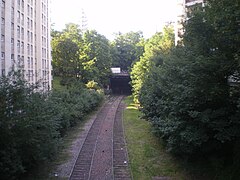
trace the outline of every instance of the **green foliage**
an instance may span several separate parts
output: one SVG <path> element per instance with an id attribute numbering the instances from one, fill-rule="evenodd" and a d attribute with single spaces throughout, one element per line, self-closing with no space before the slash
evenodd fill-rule
<path id="1" fill-rule="evenodd" d="M 2 179 L 17 179 L 22 173 L 27 172 L 32 168 L 47 160 L 51 160 L 57 152 L 62 135 L 64 136 L 69 127 L 76 125 L 76 123 L 80 122 L 86 114 L 93 110 L 100 102 L 103 96 L 96 91 L 78 88 L 82 86 L 73 86 L 67 91 L 56 91 L 46 94 L 36 89 L 37 87 L 28 85 L 23 79 L 20 74 L 10 74 L 9 76 L 0 78 L 0 173 Z"/>
<path id="2" fill-rule="evenodd" d="M 204 11 L 198 10 L 192 13 L 190 18 L 185 25 L 185 33 L 183 38 L 184 46 L 175 48 L 168 54 L 156 58 L 158 63 L 153 63 L 145 78 L 141 89 L 138 94 L 144 115 L 152 122 L 154 131 L 157 135 L 163 138 L 169 151 L 181 155 L 190 157 L 197 154 L 202 154 L 205 158 L 209 155 L 219 155 L 223 158 L 228 158 L 233 162 L 240 161 L 235 158 L 237 154 L 233 150 L 239 141 L 240 135 L 239 108 L 240 88 L 239 83 L 231 83 L 232 78 L 236 81 L 240 80 L 239 71 L 239 46 L 240 42 L 239 35 L 239 14 L 240 10 L 238 1 L 217 0 L 209 0 L 207 5 Z"/>
<path id="3" fill-rule="evenodd" d="M 51 44 L 52 48 L 52 55 L 53 63 L 52 61 L 54 75 L 56 75 L 62 77 L 62 84 L 67 85 L 71 83 L 72 79 L 79 77 L 80 72 L 81 68 L 80 69 L 79 55 L 78 55 L 82 40 L 81 33 L 78 26 L 74 24 L 68 24 L 67 26 L 66 24 L 66 29 L 61 32 L 53 32 L 52 35 L 53 35 Z"/>
<path id="4" fill-rule="evenodd" d="M 102 88 L 108 84 L 108 77 L 110 74 L 110 68 L 112 64 L 109 41 L 104 36 L 99 34 L 95 31 L 86 31 L 83 35 L 81 32 L 77 24 L 67 24 L 65 29 L 61 32 L 52 32 L 52 43 L 51 41 L 52 49 L 53 67 L 54 75 L 61 77 L 61 85 L 70 85 L 77 80 L 83 82 L 84 84 L 91 80 L 96 81 Z"/>
<path id="5" fill-rule="evenodd" d="M 164 55 L 169 53 L 170 49 L 174 46 L 174 30 L 172 26 L 168 26 L 170 27 L 165 27 L 163 33 L 159 32 L 152 36 L 146 43 L 144 48 L 145 50 L 144 54 L 140 57 L 140 61 L 136 62 L 133 66 L 131 73 L 131 80 L 132 78 L 131 84 L 132 82 L 134 101 L 138 103 L 138 96 L 141 89 L 143 83 L 148 73 L 153 65 L 154 64 L 158 65 L 162 63 L 162 59 Z"/>
<path id="6" fill-rule="evenodd" d="M 239 24 L 240 18 L 240 5 L 239 0 L 231 0 L 233 1 L 223 0 L 219 1 L 215 0 L 210 0 L 208 1 L 208 5 L 206 8 L 206 16 L 205 16 L 207 21 L 210 22 L 215 31 L 214 30 L 213 39 L 215 40 L 216 46 L 227 58 L 231 59 L 233 58 L 232 54 L 238 54 L 238 57 L 240 52 L 239 48 L 240 36 Z"/>
<path id="7" fill-rule="evenodd" d="M 93 89 L 98 90 L 99 88 L 98 83 L 94 81 L 89 81 L 86 85 L 87 88 L 89 89 Z"/>
<path id="8" fill-rule="evenodd" d="M 56 151 L 58 143 L 58 138 L 59 134 L 56 129 L 57 124 L 47 102 L 45 100 L 45 95 L 38 92 L 34 92 L 35 87 L 27 86 L 25 81 L 18 75 L 12 75 L 8 77 L 4 77 L 0 79 L 0 101 L 1 99 L 0 114 L 1 127 L 0 150 L 0 166 L 1 178 L 5 179 L 12 178 L 20 174 L 44 160 L 51 158 Z"/>
<path id="9" fill-rule="evenodd" d="M 166 61 L 162 67 L 156 67 L 146 81 L 142 92 L 140 101 L 143 105 L 145 114 L 153 124 L 156 130 L 162 138 L 166 140 L 169 150 L 176 153 L 187 154 L 194 154 L 200 152 L 213 152 L 226 144 L 230 141 L 234 141 L 238 135 L 239 121 L 233 118 L 236 114 L 236 105 L 229 96 L 229 86 L 226 79 L 219 70 L 221 66 L 218 62 L 202 57 L 196 57 L 187 50 L 182 49 L 172 53 L 170 57 Z"/>
<path id="10" fill-rule="evenodd" d="M 94 81 L 96 82 L 102 87 L 108 84 L 110 72 L 110 69 L 112 65 L 112 63 L 110 51 L 110 46 L 109 42 L 105 36 L 99 34 L 95 31 L 86 31 L 83 36 L 83 50 L 80 54 L 80 58 L 83 68 L 82 74 L 83 82 L 86 83 L 89 81 Z"/>
<path id="11" fill-rule="evenodd" d="M 142 32 L 130 32 L 125 34 L 118 33 L 120 34 L 117 34 L 115 39 L 112 43 L 112 50 L 111 52 L 113 60 L 113 66 L 115 67 L 119 67 L 123 70 L 129 70 L 135 62 L 139 60 L 140 56 L 143 54 L 144 48 L 144 40 L 142 36 Z"/>
<path id="12" fill-rule="evenodd" d="M 133 176 L 133 179 L 142 180 L 149 180 L 159 176 L 162 177 L 168 177 L 172 179 L 176 178 L 177 179 L 190 179 L 186 174 L 180 167 L 180 163 L 177 162 L 170 154 L 166 152 L 164 146 L 159 142 L 159 138 L 155 137 L 154 135 L 150 133 L 151 129 L 151 124 L 141 119 L 141 112 L 139 111 L 138 104 L 134 104 L 132 97 L 127 97 L 125 100 L 126 105 L 126 109 L 124 111 L 124 125 L 125 133 L 127 144 L 130 164 Z"/>

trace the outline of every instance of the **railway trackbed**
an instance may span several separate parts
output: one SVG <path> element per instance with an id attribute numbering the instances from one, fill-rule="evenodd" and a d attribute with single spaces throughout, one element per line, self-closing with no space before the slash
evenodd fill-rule
<path id="1" fill-rule="evenodd" d="M 113 96 L 106 102 L 102 108 L 98 113 L 85 139 L 77 159 L 73 168 L 69 180 L 88 180 L 97 179 L 101 180 L 122 179 L 132 179 L 131 173 L 128 161 L 127 147 L 126 146 L 122 121 L 122 114 L 124 107 L 122 100 L 124 96 Z"/>

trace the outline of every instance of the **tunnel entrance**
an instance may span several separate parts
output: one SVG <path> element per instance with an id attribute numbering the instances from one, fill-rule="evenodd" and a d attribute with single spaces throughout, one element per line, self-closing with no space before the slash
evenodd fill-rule
<path id="1" fill-rule="evenodd" d="M 120 94 L 129 95 L 131 94 L 131 90 L 130 81 L 131 81 L 130 76 L 127 72 L 121 72 L 119 73 L 114 73 L 110 78 L 110 88 L 113 94 Z"/>

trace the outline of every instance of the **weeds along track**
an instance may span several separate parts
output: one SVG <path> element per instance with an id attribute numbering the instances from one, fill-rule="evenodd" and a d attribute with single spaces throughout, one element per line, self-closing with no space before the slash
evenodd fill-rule
<path id="1" fill-rule="evenodd" d="M 129 161 L 126 143 L 125 138 L 124 130 L 123 125 L 123 111 L 125 107 L 124 103 L 122 102 L 121 101 L 117 110 L 114 123 L 114 127 L 113 132 L 114 130 L 113 137 L 113 161 L 114 179 L 117 180 L 126 180 L 133 179 L 132 176 L 129 165 Z"/>
<path id="2" fill-rule="evenodd" d="M 121 118 L 122 108 L 123 105 L 121 103 L 123 96 L 111 96 L 108 100 L 103 106 L 101 110 L 98 113 L 95 120 L 90 128 L 76 161 L 73 169 L 70 176 L 70 180 L 78 180 L 82 179 L 86 180 L 91 179 L 99 179 L 104 180 L 109 179 L 131 179 L 129 174 L 128 167 L 127 153 L 126 149 L 124 137 L 122 133 L 122 125 L 119 121 L 118 117 Z M 122 121 L 122 119 L 119 120 Z"/>

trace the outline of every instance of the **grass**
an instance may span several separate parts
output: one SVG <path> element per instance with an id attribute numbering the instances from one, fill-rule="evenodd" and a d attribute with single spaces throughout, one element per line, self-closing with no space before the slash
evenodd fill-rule
<path id="1" fill-rule="evenodd" d="M 60 83 L 61 78 L 56 76 L 53 78 L 52 84 L 53 86 L 53 90 L 62 91 L 68 90 L 67 89 L 67 87 L 66 86 L 62 86 Z"/>
<path id="2" fill-rule="evenodd" d="M 185 172 L 173 157 L 165 151 L 165 150 L 159 139 L 154 136 L 151 132 L 151 127 L 150 123 L 144 120 L 140 119 L 141 114 L 138 109 L 136 104 L 132 104 L 132 98 L 128 96 L 125 100 L 127 107 L 124 113 L 124 122 L 125 132 L 131 168 L 134 179 L 139 180 L 146 180 L 151 179 L 156 176 L 165 177 L 169 177 L 177 179 L 189 179 Z"/>
<path id="3" fill-rule="evenodd" d="M 131 97 L 128 97 L 124 100 L 127 107 L 124 112 L 124 124 L 130 162 L 132 172 L 134 179 L 139 180 L 146 180 L 151 179 L 156 176 L 165 177 L 170 177 L 177 180 L 210 180 L 214 179 L 225 180 L 235 180 L 239 179 L 240 175 L 239 167 L 240 167 L 239 154 L 236 155 L 236 160 L 235 158 L 233 163 L 230 157 L 228 164 L 221 158 L 197 157 L 191 161 L 187 161 L 183 158 L 175 158 L 165 151 L 165 149 L 161 140 L 154 136 L 151 132 L 151 124 L 148 122 L 140 118 L 141 114 L 136 104 L 134 104 Z"/>

